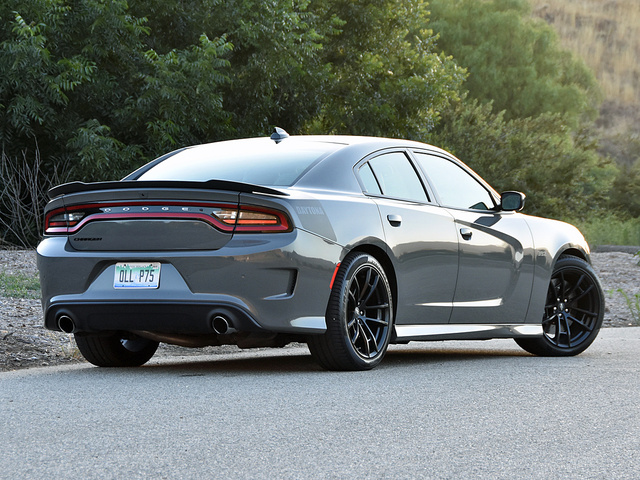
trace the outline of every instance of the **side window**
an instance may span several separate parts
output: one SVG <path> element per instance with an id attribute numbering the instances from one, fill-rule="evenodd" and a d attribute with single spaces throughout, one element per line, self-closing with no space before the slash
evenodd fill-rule
<path id="1" fill-rule="evenodd" d="M 363 184 L 365 188 L 366 193 L 377 194 L 382 194 L 382 193 L 375 177 L 368 162 L 359 169 L 359 174 Z"/>
<path id="2" fill-rule="evenodd" d="M 430 180 L 441 201 L 444 206 L 463 209 L 488 210 L 492 209 L 495 205 L 491 196 L 484 186 L 479 183 L 476 179 L 463 169 L 454 163 L 444 158 L 415 152 L 416 157 L 420 166 Z"/>
<path id="3" fill-rule="evenodd" d="M 423 186 L 414 168 L 405 154 L 399 152 L 395 152 L 381 155 L 370 160 L 369 164 L 371 168 L 383 195 L 395 198 L 404 199 L 423 203 L 429 201 Z"/>

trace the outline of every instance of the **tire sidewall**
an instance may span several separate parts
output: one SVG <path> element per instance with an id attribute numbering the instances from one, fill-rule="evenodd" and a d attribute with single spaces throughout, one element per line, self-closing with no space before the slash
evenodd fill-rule
<path id="1" fill-rule="evenodd" d="M 590 264 L 580 258 L 571 256 L 563 256 L 558 259 L 552 273 L 551 278 L 560 272 L 578 269 L 590 278 L 598 292 L 599 307 L 598 310 L 598 318 L 592 330 L 586 339 L 576 346 L 571 348 L 559 348 L 552 343 L 545 333 L 543 336 L 543 342 L 550 355 L 572 356 L 580 353 L 587 349 L 596 338 L 603 322 L 605 306 L 604 292 L 599 279 L 597 275 Z"/>
<path id="2" fill-rule="evenodd" d="M 373 256 L 362 253 L 346 259 L 339 270 L 331 295 L 338 301 L 330 301 L 327 318 L 329 324 L 328 328 L 338 329 L 345 349 L 354 364 L 363 369 L 371 369 L 380 363 L 385 355 L 390 342 L 393 326 L 393 301 L 390 286 L 384 268 Z M 364 267 L 373 267 L 379 275 L 384 286 L 389 303 L 389 322 L 384 340 L 379 347 L 379 352 L 375 357 L 369 358 L 363 357 L 355 348 L 350 340 L 347 326 L 350 314 L 348 310 L 349 290 L 355 276 Z"/>

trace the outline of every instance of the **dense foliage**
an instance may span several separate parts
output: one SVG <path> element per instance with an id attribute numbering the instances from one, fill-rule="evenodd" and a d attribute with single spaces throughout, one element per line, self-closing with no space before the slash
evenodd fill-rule
<path id="1" fill-rule="evenodd" d="M 0 176 L 0 239 L 30 245 L 38 238 L 39 225 L 33 224 L 27 237 L 20 239 L 16 226 L 38 216 L 45 199 L 41 192 L 52 182 L 69 178 L 92 181 L 118 178 L 161 153 L 186 145 L 237 137 L 266 135 L 275 124 L 293 133 L 336 133 L 378 135 L 426 140 L 449 148 L 500 189 L 521 189 L 530 195 L 528 211 L 558 218 L 578 208 L 584 216 L 605 202 L 613 180 L 609 166 L 603 166 L 579 125 L 593 113 L 596 85 L 584 66 L 559 48 L 552 30 L 529 19 L 525 0 L 433 0 L 430 5 L 421 0 L 142 0 L 6 0 L 0 4 L 0 141 L 4 166 Z M 29 212 L 18 217 L 12 206 L 18 204 Z M 15 181 L 26 183 L 20 188 L 9 188 Z"/>
<path id="2" fill-rule="evenodd" d="M 600 211 L 615 173 L 615 168 L 597 156 L 594 144 L 584 132 L 571 132 L 558 114 L 545 113 L 535 117 L 506 120 L 503 112 L 493 115 L 490 104 L 481 105 L 474 101 L 459 102 L 443 113 L 443 120 L 431 137 L 431 141 L 451 151 L 485 178 L 490 179 L 492 184 L 498 191 L 515 190 L 526 192 L 527 198 L 526 212 L 537 215 L 549 215 L 549 211 L 558 218 L 575 218 L 586 217 Z"/>
<path id="3" fill-rule="evenodd" d="M 459 89 L 464 76 L 455 63 L 445 56 L 433 53 L 434 37 L 426 28 L 427 13 L 421 1 L 405 0 L 398 9 L 391 0 L 316 2 L 312 10 L 308 1 L 218 1 L 98 1 L 10 0 L 0 7 L 4 28 L 0 33 L 0 140 L 6 153 L 14 156 L 37 141 L 42 157 L 54 162 L 71 161 L 77 176 L 96 179 L 111 178 L 164 151 L 184 145 L 232 137 L 265 134 L 276 123 L 296 132 L 319 128 L 324 131 L 414 136 L 429 130 L 437 120 L 437 112 Z"/>
<path id="4" fill-rule="evenodd" d="M 0 7 L 1 30 L 0 57 L 0 140 L 5 154 L 15 156 L 26 149 L 34 149 L 36 144 L 45 163 L 67 163 L 73 166 L 73 174 L 82 178 L 103 179 L 117 177 L 149 156 L 185 143 L 199 142 L 227 118 L 222 108 L 221 85 L 228 82 L 228 61 L 223 57 L 232 47 L 223 37 L 211 40 L 203 33 L 191 46 L 158 53 L 145 42 L 151 34 L 145 19 L 131 15 L 128 5 L 124 0 L 106 2 L 87 0 L 72 2 L 37 0 L 19 1 L 9 0 Z"/>

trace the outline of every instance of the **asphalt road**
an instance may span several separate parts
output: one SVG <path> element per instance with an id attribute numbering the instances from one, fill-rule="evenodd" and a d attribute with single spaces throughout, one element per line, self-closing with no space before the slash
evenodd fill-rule
<path id="1" fill-rule="evenodd" d="M 393 348 L 381 366 L 372 372 L 340 373 L 320 371 L 303 348 L 243 352 L 233 355 L 163 359 L 138 369 L 99 369 L 86 364 L 0 373 L 0 479 L 177 478 L 369 478 L 640 479 L 640 328 L 605 329 L 590 350 L 575 358 L 537 358 L 524 353 L 510 339 L 485 342 L 416 343 Z"/>

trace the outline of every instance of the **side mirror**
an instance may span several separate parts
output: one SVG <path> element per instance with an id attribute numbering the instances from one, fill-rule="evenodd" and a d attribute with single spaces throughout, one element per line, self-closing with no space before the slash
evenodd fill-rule
<path id="1" fill-rule="evenodd" d="M 526 196 L 523 193 L 514 191 L 508 191 L 501 194 L 501 202 L 500 209 L 503 211 L 520 211 L 524 208 Z"/>

